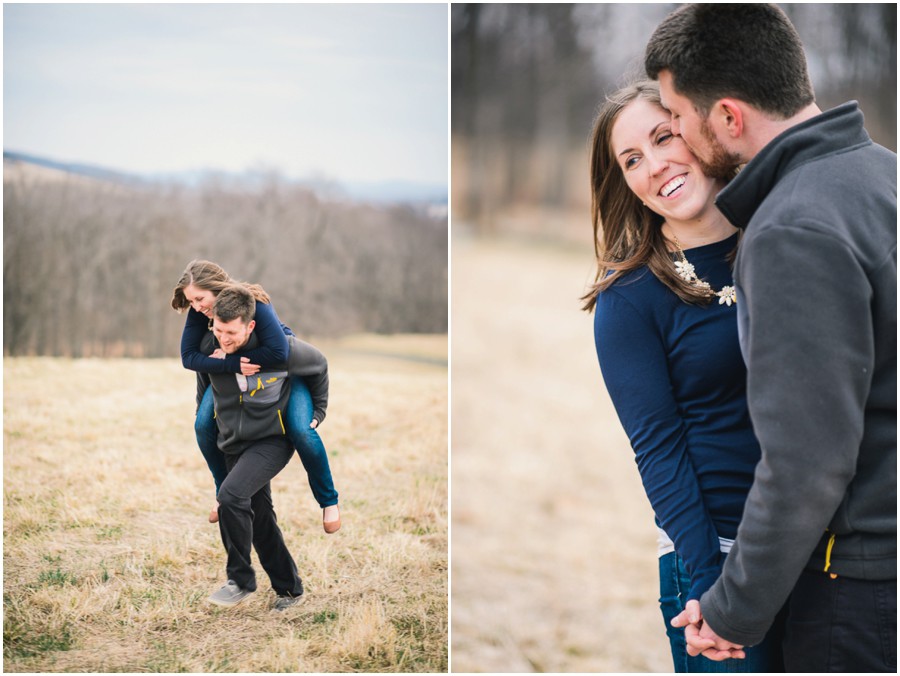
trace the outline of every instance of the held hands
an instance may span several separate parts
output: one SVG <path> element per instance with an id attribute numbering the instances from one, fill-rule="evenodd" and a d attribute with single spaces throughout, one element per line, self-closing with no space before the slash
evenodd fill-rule
<path id="1" fill-rule="evenodd" d="M 245 376 L 251 376 L 257 374 L 261 368 L 259 365 L 250 363 L 250 359 L 246 357 L 241 357 L 240 362 L 241 374 Z M 208 356 L 218 359 L 225 359 L 226 354 L 221 348 L 217 348 Z"/>
<path id="2" fill-rule="evenodd" d="M 722 661 L 730 658 L 741 659 L 745 657 L 743 647 L 720 638 L 702 619 L 699 601 L 692 599 L 687 602 L 685 609 L 671 621 L 672 627 L 684 627 L 688 654 L 692 656 L 702 655 L 713 661 Z"/>

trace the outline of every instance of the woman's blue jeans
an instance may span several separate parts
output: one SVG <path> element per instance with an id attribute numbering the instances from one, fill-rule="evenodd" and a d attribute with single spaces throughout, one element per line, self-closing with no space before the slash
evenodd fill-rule
<path id="1" fill-rule="evenodd" d="M 338 504 L 338 494 L 335 490 L 325 447 L 317 431 L 309 427 L 313 417 L 313 403 L 306 383 L 299 377 L 291 380 L 291 393 L 285 413 L 285 424 L 288 437 L 296 449 L 307 474 L 314 497 L 322 508 Z M 198 409 L 195 421 L 195 431 L 198 444 L 213 476 L 217 493 L 227 474 L 224 455 L 219 449 L 217 443 L 217 429 L 214 417 L 214 401 L 211 387 L 207 387 Z"/>
<path id="2" fill-rule="evenodd" d="M 660 605 L 674 661 L 674 672 L 679 673 L 771 673 L 784 672 L 782 649 L 782 619 L 781 615 L 760 645 L 745 648 L 746 657 L 742 659 L 729 659 L 719 662 L 712 661 L 702 655 L 694 657 L 688 655 L 683 628 L 673 628 L 670 623 L 684 608 L 690 588 L 690 578 L 686 571 L 683 561 L 674 551 L 659 558 L 660 585 Z"/>

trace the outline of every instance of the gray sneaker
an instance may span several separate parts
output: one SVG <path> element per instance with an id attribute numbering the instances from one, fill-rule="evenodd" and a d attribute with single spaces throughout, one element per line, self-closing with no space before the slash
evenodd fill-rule
<path id="1" fill-rule="evenodd" d="M 298 596 L 278 596 L 275 601 L 273 608 L 273 610 L 281 612 L 300 603 L 305 596 L 302 594 Z"/>
<path id="2" fill-rule="evenodd" d="M 214 604 L 222 606 L 235 606 L 254 591 L 240 588 L 233 580 L 228 580 L 227 583 L 209 597 L 208 601 Z"/>

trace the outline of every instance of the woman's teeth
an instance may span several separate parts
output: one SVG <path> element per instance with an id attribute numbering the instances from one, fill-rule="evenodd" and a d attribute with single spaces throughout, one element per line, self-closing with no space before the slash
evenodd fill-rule
<path id="1" fill-rule="evenodd" d="M 660 193 L 663 197 L 668 197 L 676 190 L 682 186 L 686 181 L 685 177 L 682 175 L 674 178 L 669 181 L 661 188 Z"/>

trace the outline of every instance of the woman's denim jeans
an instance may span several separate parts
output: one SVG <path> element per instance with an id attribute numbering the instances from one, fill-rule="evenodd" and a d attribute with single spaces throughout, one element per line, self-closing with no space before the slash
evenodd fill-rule
<path id="1" fill-rule="evenodd" d="M 712 661 L 701 655 L 694 657 L 688 655 L 683 628 L 673 628 L 670 623 L 684 608 L 690 588 L 690 578 L 685 569 L 682 558 L 673 552 L 659 558 L 660 586 L 660 605 L 674 661 L 674 672 L 679 673 L 775 673 L 784 671 L 781 643 L 782 629 L 781 615 L 762 643 L 756 646 L 745 648 L 746 657 L 742 659 L 729 659 L 719 662 Z"/>
<path id="2" fill-rule="evenodd" d="M 317 431 L 308 427 L 313 418 L 313 406 L 308 387 L 302 379 L 294 377 L 291 382 L 291 392 L 285 416 L 287 434 L 296 449 L 307 474 L 314 497 L 322 508 L 338 503 L 338 494 L 335 489 L 325 448 Z M 217 431 L 214 416 L 214 403 L 212 389 L 208 387 L 199 406 L 195 422 L 195 431 L 198 444 L 213 476 L 217 493 L 227 473 L 224 455 L 217 447 Z"/>

